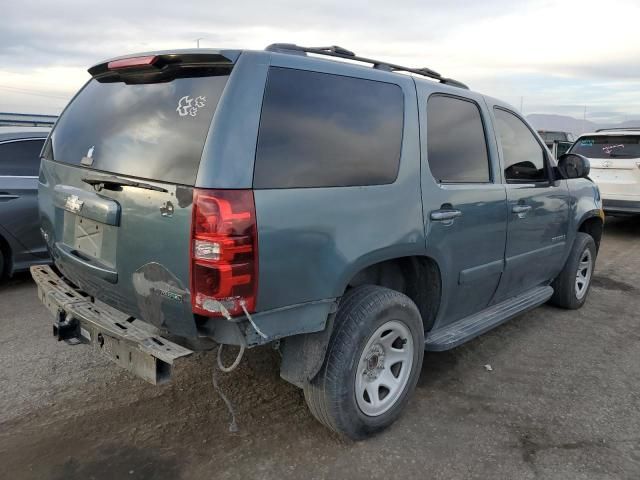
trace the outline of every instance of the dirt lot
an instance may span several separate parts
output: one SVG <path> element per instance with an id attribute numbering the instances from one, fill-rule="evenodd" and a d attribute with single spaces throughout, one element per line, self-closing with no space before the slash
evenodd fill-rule
<path id="1" fill-rule="evenodd" d="M 1 478 L 87 479 L 136 478 L 227 479 L 264 478 L 414 478 L 569 479 L 640 478 L 640 220 L 609 219 L 591 294 L 584 308 L 577 313 L 545 307 L 530 312 L 452 352 L 427 355 L 418 388 L 405 415 L 389 431 L 369 441 L 354 443 L 338 439 L 314 421 L 305 406 L 302 393 L 279 378 L 276 353 L 267 348 L 250 351 L 239 370 L 222 378 L 222 385 L 238 412 L 239 433 L 228 433 L 228 412 L 211 385 L 212 352 L 191 357 L 180 370 L 173 385 L 152 387 L 96 356 L 85 346 L 69 346 L 51 339 L 50 317 L 36 299 L 36 288 L 26 274 L 0 286 L 0 452 Z M 493 371 L 484 370 L 484 364 L 492 364 Z"/>

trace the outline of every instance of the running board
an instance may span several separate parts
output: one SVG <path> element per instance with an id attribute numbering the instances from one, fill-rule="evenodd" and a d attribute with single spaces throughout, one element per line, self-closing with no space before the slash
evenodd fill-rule
<path id="1" fill-rule="evenodd" d="M 445 351 L 458 346 L 473 338 L 486 332 L 522 313 L 545 303 L 553 294 L 553 288 L 549 286 L 541 286 L 492 306 L 480 312 L 457 321 L 452 324 L 438 329 L 429 333 L 425 341 L 425 350 L 434 351 Z"/>

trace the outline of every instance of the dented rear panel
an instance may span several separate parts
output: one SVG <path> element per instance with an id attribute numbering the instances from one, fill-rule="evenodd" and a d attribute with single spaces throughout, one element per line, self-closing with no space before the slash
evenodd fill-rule
<path id="1" fill-rule="evenodd" d="M 192 187 L 151 182 L 167 191 L 154 191 L 128 186 L 115 190 L 96 190 L 81 180 L 87 175 L 87 169 L 44 160 L 41 167 L 39 199 L 42 226 L 55 264 L 64 276 L 88 293 L 119 310 L 177 334 L 196 335 L 191 312 L 189 290 L 189 248 L 191 219 Z"/>

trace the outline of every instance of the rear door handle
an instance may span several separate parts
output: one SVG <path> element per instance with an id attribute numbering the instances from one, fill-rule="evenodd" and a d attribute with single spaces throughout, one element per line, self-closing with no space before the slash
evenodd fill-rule
<path id="1" fill-rule="evenodd" d="M 529 205 L 517 205 L 512 208 L 512 212 L 515 213 L 519 214 L 521 213 L 525 213 L 531 210 L 532 207 Z"/>
<path id="2" fill-rule="evenodd" d="M 516 214 L 517 214 L 518 218 L 524 218 L 532 208 L 530 205 L 527 205 L 519 204 L 512 207 L 512 212 Z"/>
<path id="3" fill-rule="evenodd" d="M 6 192 L 0 192 L 0 202 L 3 201 L 9 201 L 14 199 L 18 199 L 19 197 L 18 195 L 10 194 Z"/>
<path id="4" fill-rule="evenodd" d="M 436 221 L 449 221 L 461 216 L 462 212 L 456 209 L 441 209 L 430 212 L 430 216 L 431 220 Z"/>

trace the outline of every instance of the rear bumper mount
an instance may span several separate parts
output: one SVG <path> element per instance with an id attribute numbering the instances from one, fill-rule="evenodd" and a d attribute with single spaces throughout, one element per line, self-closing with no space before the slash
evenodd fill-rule
<path id="1" fill-rule="evenodd" d="M 89 297 L 71 286 L 48 265 L 31 267 L 31 274 L 38 287 L 38 297 L 54 316 L 53 333 L 58 340 L 64 340 L 71 344 L 86 343 L 122 367 L 153 384 L 161 384 L 170 380 L 173 365 L 177 360 L 190 355 L 192 351 L 153 333 L 153 327 L 141 328 L 141 322 L 107 305 L 95 302 Z"/>

